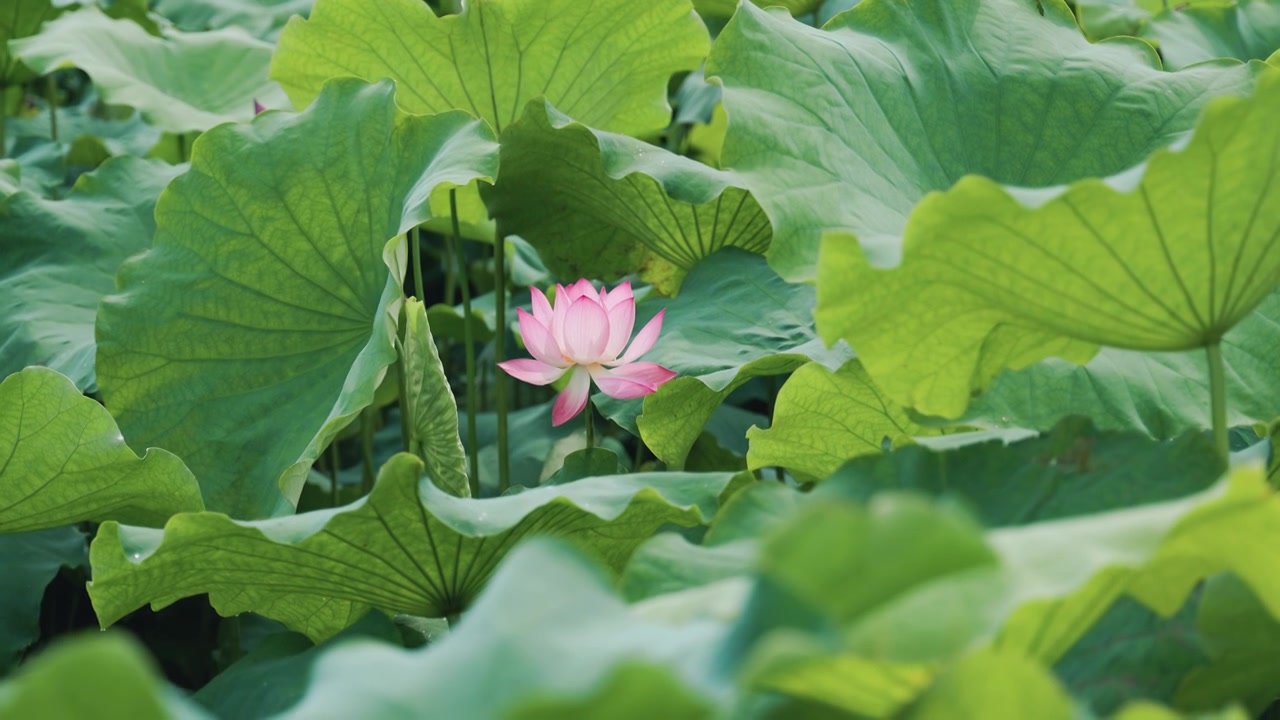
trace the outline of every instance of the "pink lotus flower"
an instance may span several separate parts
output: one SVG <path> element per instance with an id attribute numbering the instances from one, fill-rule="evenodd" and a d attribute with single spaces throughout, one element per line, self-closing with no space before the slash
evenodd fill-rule
<path id="1" fill-rule="evenodd" d="M 620 399 L 639 398 L 654 392 L 658 387 L 674 377 L 676 373 L 655 363 L 635 361 L 651 349 L 659 336 L 665 311 L 661 311 L 638 333 L 624 355 L 618 357 L 630 339 L 635 319 L 635 303 L 629 281 L 609 291 L 603 288 L 597 291 L 585 278 L 566 288 L 557 284 L 554 308 L 540 290 L 531 287 L 533 314 L 518 309 L 520 330 L 525 344 L 534 358 L 511 360 L 497 364 L 511 376 L 534 385 L 546 385 L 554 382 L 567 372 L 571 373 L 569 384 L 557 396 L 553 409 L 553 425 L 558 426 L 578 415 L 586 406 L 592 380 L 606 395 Z"/>

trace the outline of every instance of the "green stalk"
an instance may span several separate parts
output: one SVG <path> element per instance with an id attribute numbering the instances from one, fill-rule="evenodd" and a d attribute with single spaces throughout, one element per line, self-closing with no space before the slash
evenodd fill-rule
<path id="1" fill-rule="evenodd" d="M 407 376 L 403 346 L 402 342 L 400 355 L 396 363 L 399 385 L 400 430 L 402 438 L 402 446 L 405 452 L 417 454 L 410 424 L 409 411 L 407 401 Z"/>
<path id="2" fill-rule="evenodd" d="M 179 163 L 186 162 L 187 158 L 187 153 L 185 135 L 186 134 L 180 133 L 176 135 L 177 155 Z"/>
<path id="3" fill-rule="evenodd" d="M 331 483 L 331 490 L 330 495 L 331 507 L 338 507 L 340 504 L 339 479 L 340 461 L 337 439 L 335 438 L 331 443 L 328 450 L 328 460 Z"/>
<path id="4" fill-rule="evenodd" d="M 495 363 L 503 362 L 506 358 L 505 353 L 505 341 L 507 332 L 505 314 L 507 295 L 507 288 L 505 262 L 505 243 L 503 234 L 500 229 L 496 234 L 494 246 L 495 286 Z M 507 405 L 507 387 L 505 373 L 496 372 L 494 377 L 497 420 L 498 487 L 499 494 L 505 493 L 509 486 L 509 475 Z"/>
<path id="5" fill-rule="evenodd" d="M 424 285 L 422 273 L 420 228 L 415 226 L 411 232 L 410 243 L 410 251 L 412 267 L 412 273 L 416 298 L 421 302 L 425 302 Z"/>
<path id="6" fill-rule="evenodd" d="M 362 493 L 367 496 L 372 490 L 375 478 L 373 450 L 373 437 L 374 433 L 373 422 L 374 408 L 370 407 L 362 411 L 360 433 L 362 457 Z"/>
<path id="7" fill-rule="evenodd" d="M 1225 462 L 1229 459 L 1229 443 L 1227 417 L 1227 406 L 1225 368 L 1222 357 L 1220 341 L 1216 340 L 1206 347 L 1209 371 L 1213 430 L 1215 446 L 1220 456 Z"/>
<path id="8" fill-rule="evenodd" d="M 49 74 L 46 80 L 46 100 L 50 114 L 50 126 L 51 140 L 55 142 L 58 140 L 57 103 L 57 87 L 54 74 Z"/>
<path id="9" fill-rule="evenodd" d="M 586 434 L 586 449 L 590 450 L 595 447 L 594 428 L 594 413 L 592 403 L 588 401 L 584 410 Z"/>
<path id="10" fill-rule="evenodd" d="M 0 157 L 4 157 L 6 148 L 5 142 L 6 138 L 8 87 L 0 84 Z"/>
<path id="11" fill-rule="evenodd" d="M 224 668 L 230 665 L 241 657 L 241 626 L 239 614 L 222 619 L 222 635 L 221 639 L 222 663 Z"/>
<path id="12" fill-rule="evenodd" d="M 464 320 L 464 349 L 466 378 L 467 436 L 467 447 L 471 496 L 476 498 L 480 497 L 478 471 L 478 456 L 476 420 L 478 400 L 476 378 L 476 360 L 474 334 L 472 326 L 472 311 L 469 278 L 465 270 L 466 265 L 457 212 L 456 190 L 450 189 L 450 209 L 452 220 L 452 243 L 454 247 L 458 276 L 458 283 L 462 296 Z"/>

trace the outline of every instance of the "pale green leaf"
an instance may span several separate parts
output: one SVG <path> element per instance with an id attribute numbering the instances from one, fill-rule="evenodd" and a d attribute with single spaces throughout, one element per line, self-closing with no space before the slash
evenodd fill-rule
<path id="1" fill-rule="evenodd" d="M 531 103 L 521 120 L 507 127 L 500 149 L 501 181 L 485 194 L 491 213 L 508 234 L 518 234 L 537 248 L 551 271 L 563 277 L 593 277 L 611 281 L 634 272 L 666 294 L 674 294 L 687 272 L 704 257 L 730 246 L 761 254 L 768 248 L 771 232 L 768 220 L 752 196 L 734 183 L 733 176 L 630 137 L 593 130 L 572 120 L 544 102 Z"/>
<path id="2" fill-rule="evenodd" d="M 153 4 L 156 12 L 172 22 L 179 28 L 186 31 L 203 31 L 234 27 L 238 27 L 259 37 L 270 38 L 277 36 L 288 20 L 295 15 L 307 16 L 315 0 L 156 0 Z"/>
<path id="3" fill-rule="evenodd" d="M 256 612 L 320 640 L 350 625 L 372 607 L 388 612 L 430 617 L 453 615 L 469 607 L 498 563 L 519 540 L 530 535 L 554 535 L 570 539 L 615 570 L 620 570 L 635 547 L 666 522 L 687 526 L 703 523 L 713 514 L 732 474 L 637 474 L 600 477 L 485 500 L 453 497 L 421 477 L 422 462 L 402 453 L 384 465 L 372 494 L 350 506 L 257 522 L 237 522 L 217 513 L 180 514 L 161 531 L 104 523 L 90 550 L 93 573 L 90 594 L 101 622 L 108 626 L 142 604 L 161 609 L 182 597 L 206 593 L 221 615 Z"/>
<path id="4" fill-rule="evenodd" d="M 174 513 L 202 509 L 198 485 L 180 459 L 165 450 L 151 449 L 140 459 L 125 444 L 113 419 L 99 404 L 83 396 L 67 378 L 51 370 L 33 367 L 9 376 L 0 385 L 0 479 L 0 533 L 20 532 L 55 527 L 83 521 L 117 520 L 141 525 L 160 526 Z"/>
<path id="5" fill-rule="evenodd" d="M 926 413 L 955 418 L 965 410 L 971 391 L 985 386 L 997 372 L 1056 355 L 1080 364 L 1092 358 L 1100 345 L 1147 351 L 1190 350 L 1217 342 L 1271 293 L 1280 279 L 1280 185 L 1271 180 L 1280 167 L 1280 134 L 1275 132 L 1275 118 L 1280 116 L 1280 72 L 1270 71 L 1260 82 L 1252 99 L 1222 98 L 1211 104 L 1195 134 L 1183 148 L 1157 151 L 1146 164 L 1108 180 L 1086 179 L 1064 189 L 1034 193 L 1010 190 L 982 177 L 969 177 L 919 203 L 907 228 L 902 264 L 892 269 L 874 268 L 850 235 L 835 232 L 824 237 L 816 316 L 821 335 L 829 340 L 844 338 L 854 345 L 869 374 L 890 398 Z"/>
<path id="6" fill-rule="evenodd" d="M 903 409 L 881 395 L 867 376 L 860 363 L 855 358 L 833 372 L 815 362 L 797 369 L 778 392 L 769 429 L 754 427 L 746 433 L 751 445 L 746 459 L 751 470 L 778 465 L 811 479 L 820 479 L 835 471 L 844 461 L 857 456 L 882 454 L 888 445 L 892 447 L 910 443 L 913 436 L 936 434 L 936 430 L 914 424 Z"/>
<path id="7" fill-rule="evenodd" d="M 1179 7 L 1161 12 L 1142 28 L 1141 36 L 1156 43 L 1166 68 L 1176 70 L 1195 63 L 1220 58 L 1250 59 L 1264 60 L 1280 47 L 1280 3 L 1275 0 L 1241 0 L 1226 6 L 1201 6 Z"/>
<path id="8" fill-rule="evenodd" d="M 0 189 L 0 237 L 0 305 L 8 309 L 0 319 L 0 378 L 30 365 L 45 365 L 70 377 L 82 391 L 96 387 L 94 371 L 94 325 L 100 298 L 114 289 L 114 274 L 124 259 L 149 247 L 154 232 L 153 207 L 162 188 L 182 170 L 159 161 L 124 158 L 107 161 L 96 172 L 81 176 L 66 199 L 50 201 L 23 189 L 6 196 Z"/>
<path id="9" fill-rule="evenodd" d="M 1174 74 L 1161 70 L 1154 51 L 1144 42 L 1130 39 L 1090 45 L 1062 0 L 924 0 L 920 2 L 864 2 L 816 30 L 786 16 L 744 4 L 717 40 L 706 71 L 724 84 L 723 102 L 730 120 L 722 166 L 732 168 L 769 214 L 775 231 L 769 261 L 785 279 L 811 279 L 816 269 L 822 231 L 837 228 L 857 237 L 874 265 L 892 265 L 900 255 L 903 229 L 913 207 L 930 192 L 944 190 L 971 173 L 1021 187 L 1046 187 L 1116 173 L 1134 165 L 1190 128 L 1209 97 L 1248 92 L 1262 64 L 1214 63 Z"/>
<path id="10" fill-rule="evenodd" d="M 1204 352 L 1148 353 L 1105 348 L 1083 366 L 1052 358 L 1023 369 L 1002 372 L 962 416 L 959 422 L 983 426 L 1047 429 L 1068 414 L 1088 416 L 1102 429 L 1137 430 L 1163 440 L 1185 431 L 1212 426 L 1208 370 Z M 1235 426 L 1269 422 L 1280 414 L 1280 310 L 1280 292 L 1274 292 L 1222 339 L 1222 353 L 1227 379 L 1228 423 Z"/>
<path id="11" fill-rule="evenodd" d="M 599 567 L 565 545 L 537 538 L 516 550 L 494 575 L 492 582 L 461 621 L 440 643 L 412 652 L 366 641 L 337 646 L 317 662 L 307 696 L 282 718 L 411 716 L 452 718 L 691 717 L 677 712 L 725 703 L 731 691 L 726 680 L 713 672 L 726 629 L 720 624 L 705 621 L 674 624 L 643 619 L 616 596 Z M 637 688 L 648 688 L 653 694 L 636 695 Z M 462 681 L 458 678 L 486 678 L 485 682 Z M 597 713 L 577 711 L 583 708 L 603 708 Z"/>
<path id="12" fill-rule="evenodd" d="M 435 113 L 458 108 L 484 120 L 499 134 L 523 112 L 530 100 L 541 97 L 586 126 L 635 135 L 663 128 L 670 117 L 665 88 L 672 73 L 695 68 L 707 53 L 708 34 L 686 0 L 593 0 L 476 0 L 465 5 L 463 13 L 439 18 L 421 0 L 318 0 L 308 21 L 293 19 L 282 33 L 271 76 L 280 82 L 297 107 L 306 106 L 330 77 L 356 76 L 370 81 L 388 77 L 397 81 L 399 104 L 412 113 Z"/>
<path id="13" fill-rule="evenodd" d="M 105 299 L 98 315 L 98 376 L 105 401 L 132 444 L 165 446 L 182 456 L 199 478 L 208 508 L 238 517 L 262 517 L 291 512 L 308 467 L 340 429 L 373 400 L 374 390 L 395 358 L 393 340 L 402 276 L 389 272 L 383 246 L 395 267 L 403 268 L 404 240 L 388 244 L 422 219 L 426 197 L 434 187 L 493 175 L 497 149 L 483 124 L 460 113 L 426 117 L 407 116 L 395 107 L 391 82 L 371 86 L 348 79 L 332 83 L 312 107 L 300 114 L 265 112 L 248 125 L 224 125 L 203 135 L 194 145 L 192 169 L 172 183 L 156 207 L 157 233 L 153 248 L 121 268 L 119 293 Z"/>
<path id="14" fill-rule="evenodd" d="M 1016 653 L 997 650 L 980 650 L 961 659 L 945 671 L 909 711 L 903 714 L 904 720 L 952 720 L 956 718 L 1036 718 L 1040 720 L 1070 720 L 1075 717 L 1071 701 L 1064 689 L 1048 671 L 1032 660 Z"/>
<path id="15" fill-rule="evenodd" d="M 470 497 L 466 454 L 459 435 L 458 408 L 435 343 L 423 304 L 416 299 L 410 299 L 404 305 L 405 323 L 401 358 L 404 364 L 406 406 L 400 410 L 408 415 L 411 439 L 416 450 L 425 461 L 428 475 L 442 490 L 459 497 Z"/>
<path id="16" fill-rule="evenodd" d="M 253 99 L 267 91 L 272 46 L 236 28 L 200 33 L 167 32 L 161 37 L 152 36 L 132 21 L 112 19 L 93 6 L 67 14 L 45 25 L 40 34 L 11 44 L 12 51 L 34 70 L 42 74 L 74 66 L 89 74 L 104 102 L 136 107 L 150 124 L 174 133 L 206 130 L 222 122 L 248 120 L 254 116 Z"/>

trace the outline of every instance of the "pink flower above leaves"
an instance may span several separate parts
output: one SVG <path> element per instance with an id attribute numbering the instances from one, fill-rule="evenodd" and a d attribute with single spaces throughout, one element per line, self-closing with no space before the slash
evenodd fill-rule
<path id="1" fill-rule="evenodd" d="M 609 291 L 603 288 L 598 291 L 587 280 L 583 279 L 567 287 L 557 285 L 554 308 L 540 290 L 531 287 L 533 314 L 518 309 L 520 332 L 533 359 L 508 360 L 498 365 L 511 376 L 534 385 L 548 385 L 570 372 L 569 383 L 556 398 L 553 409 L 553 425 L 558 426 L 578 415 L 586 405 L 592 381 L 607 395 L 620 399 L 638 398 L 655 392 L 659 386 L 673 378 L 676 373 L 655 363 L 636 361 L 652 348 L 660 333 L 665 311 L 660 312 L 631 340 L 635 319 L 635 302 L 629 281 Z"/>

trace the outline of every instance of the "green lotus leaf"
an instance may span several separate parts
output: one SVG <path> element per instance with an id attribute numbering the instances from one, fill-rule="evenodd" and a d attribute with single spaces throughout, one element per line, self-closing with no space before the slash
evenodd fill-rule
<path id="1" fill-rule="evenodd" d="M 466 454 L 459 435 L 458 408 L 435 343 L 423 304 L 414 298 L 405 303 L 404 341 L 401 352 L 404 368 L 406 407 L 401 410 L 408 415 L 411 440 L 426 463 L 428 475 L 443 490 L 459 497 L 470 497 Z"/>
<path id="2" fill-rule="evenodd" d="M 368 641 L 352 641 L 333 648 L 317 661 L 304 699 L 280 718 L 342 717 L 431 716 L 464 718 L 635 717 L 638 710 L 646 711 L 642 717 L 705 717 L 701 714 L 671 714 L 672 709 L 723 703 L 730 688 L 711 672 L 725 627 L 704 621 L 678 626 L 644 619 L 618 598 L 597 565 L 564 544 L 538 537 L 514 551 L 458 625 L 439 642 L 415 652 Z M 459 682 L 457 678 L 492 677 L 492 668 L 502 667 L 501 683 Z M 576 713 L 578 707 L 604 707 L 608 711 Z M 639 688 L 651 689 L 652 694 L 634 695 Z"/>
<path id="3" fill-rule="evenodd" d="M 206 720 L 212 717 L 185 699 L 178 691 L 164 682 L 144 647 L 126 633 L 82 635 L 60 641 L 0 685 L 0 716 L 18 718 L 126 717 L 135 720 Z"/>
<path id="4" fill-rule="evenodd" d="M 1174 70 L 1196 63 L 1219 58 L 1252 59 L 1263 60 L 1280 48 L 1280 4 L 1274 0 L 1243 0 L 1226 6 L 1192 6 L 1161 12 L 1142 28 L 1141 36 L 1156 43 L 1165 67 Z"/>
<path id="5" fill-rule="evenodd" d="M 553 535 L 571 539 L 618 571 L 638 544 L 667 522 L 691 527 L 713 516 L 720 495 L 728 485 L 732 474 L 649 473 L 601 477 L 484 500 L 453 497 L 421 477 L 423 465 L 416 457 L 401 453 L 386 463 L 371 494 L 351 506 L 255 522 L 238 522 L 216 513 L 182 514 L 172 519 L 163 531 L 104 523 L 90 550 L 93 576 L 89 594 L 104 627 L 145 603 L 159 609 L 183 597 L 206 593 L 219 613 L 228 616 L 251 610 L 321 640 L 352 624 L 371 607 L 418 616 L 445 617 L 468 608 L 496 566 L 516 542 L 529 535 Z"/>
<path id="6" fill-rule="evenodd" d="M 500 151 L 501 182 L 485 193 L 490 212 L 508 234 L 517 234 L 535 246 L 551 271 L 563 277 L 592 277 L 610 280 L 635 272 L 666 294 L 674 294 L 687 272 L 703 258 L 729 245 L 762 254 L 768 247 L 771 232 L 768 219 L 750 194 L 736 185 L 731 175 L 626 136 L 593 130 L 570 119 L 545 102 L 531 103 L 521 120 L 505 128 Z"/>
<path id="7" fill-rule="evenodd" d="M 25 649 L 39 638 L 41 607 L 46 588 L 62 567 L 78 567 L 87 565 L 86 538 L 77 528 L 68 526 L 29 532 L 0 535 L 0 566 L 5 569 L 5 592 L 0 594 L 0 676 L 7 674 L 19 661 Z"/>
<path id="8" fill-rule="evenodd" d="M 284 28 L 271 71 L 298 107 L 306 106 L 330 77 L 356 76 L 370 81 L 388 77 L 397 81 L 399 104 L 411 113 L 436 113 L 460 108 L 487 122 L 498 135 L 518 117 L 530 101 L 541 96 L 570 117 L 592 128 L 637 135 L 666 127 L 670 113 L 666 92 L 670 75 L 697 67 L 708 51 L 708 35 L 687 0 L 653 0 L 641 4 L 627 0 L 480 0 L 467 4 L 461 14 L 439 18 L 419 0 L 388 0 L 374 4 L 358 0 L 317 0 L 309 20 L 294 19 Z"/>
<path id="9" fill-rule="evenodd" d="M 315 0 L 156 0 L 153 4 L 156 12 L 172 22 L 180 29 L 193 32 L 238 27 L 259 37 L 270 39 L 276 37 L 290 18 L 295 15 L 307 16 Z"/>
<path id="10" fill-rule="evenodd" d="M 906 720 L 946 720 L 957 717 L 1034 717 L 1046 720 L 1070 720 L 1076 716 L 1070 697 L 1056 679 L 1041 665 L 1015 652 L 985 649 L 966 656 L 947 669 L 929 689 L 902 717 Z"/>
<path id="11" fill-rule="evenodd" d="M 1138 36 L 1154 16 L 1171 8 L 1171 3 L 1166 0 L 1076 0 L 1074 6 L 1080 26 L 1090 40 L 1094 42 L 1107 38 L 1119 36 Z M 1234 4 L 1234 0 L 1178 0 L 1173 9 L 1180 11 L 1192 8 L 1204 8 L 1221 7 Z"/>
<path id="12" fill-rule="evenodd" d="M 345 425 L 366 406 L 395 355 L 393 341 L 402 277 L 389 271 L 384 246 L 393 266 L 403 269 L 404 242 L 388 243 L 422 220 L 427 195 L 436 187 L 493 175 L 497 151 L 485 126 L 459 112 L 429 117 L 408 116 L 396 109 L 390 81 L 373 86 L 349 79 L 332 83 L 312 107 L 299 115 L 265 112 L 248 125 L 223 125 L 195 141 L 191 170 L 171 183 L 156 208 L 157 232 L 154 247 L 121 268 L 118 294 L 105 298 L 98 317 L 98 376 L 105 401 L 132 444 L 163 446 L 181 455 L 200 480 L 207 508 L 237 517 L 258 518 L 291 512 L 309 465 Z"/>
<path id="13" fill-rule="evenodd" d="M 139 113 L 110 108 L 102 103 L 94 92 L 86 92 L 80 103 L 56 108 L 59 141 L 68 142 L 70 147 L 66 149 L 66 162 L 70 165 L 98 166 L 100 161 L 89 163 L 78 162 L 81 154 L 88 155 L 90 151 L 99 153 L 103 156 L 131 155 L 145 157 L 161 139 L 161 131 L 145 122 Z M 46 103 L 37 114 L 8 118 L 6 127 L 11 138 L 37 138 L 41 141 L 52 141 L 49 107 Z"/>
<path id="14" fill-rule="evenodd" d="M 814 292 L 812 286 L 787 284 L 768 265 L 763 257 L 730 247 L 704 259 L 691 270 L 680 296 L 637 303 L 637 327 L 662 309 L 667 309 L 661 336 L 644 358 L 676 371 L 681 375 L 641 401 L 617 401 L 598 394 L 593 400 L 603 413 L 626 427 L 634 425 L 653 453 L 673 467 L 680 465 L 717 407 L 736 389 L 754 377 L 786 374 L 813 360 L 834 371 L 853 355 L 843 343 L 828 349 L 813 331 Z"/>
<path id="15" fill-rule="evenodd" d="M 1149 353 L 1104 348 L 1084 366 L 1050 358 L 1020 370 L 1003 371 L 971 405 L 959 422 L 983 426 L 1005 426 L 1047 429 L 1067 414 L 1088 416 L 1103 429 L 1138 430 L 1158 439 L 1167 439 L 1187 430 L 1211 427 L 1208 367 L 1203 352 Z M 1280 414 L 1280 366 L 1273 359 L 1280 356 L 1280 292 L 1274 292 L 1222 340 L 1222 353 L 1228 384 L 1228 423 L 1234 426 L 1266 423 Z"/>
<path id="16" fill-rule="evenodd" d="M 1280 617 L 1280 585 L 1268 569 L 1270 548 L 1280 532 L 1280 503 L 1267 487 L 1258 467 L 1236 469 L 1228 482 L 1196 495 L 1144 506 L 983 532 L 949 505 L 932 506 L 913 495 L 879 495 L 865 508 L 827 497 L 816 498 L 770 535 L 758 561 L 765 581 L 758 584 L 743 623 L 754 637 L 763 637 L 785 617 L 778 609 L 791 605 L 782 626 L 816 631 L 807 651 L 790 651 L 791 664 L 808 659 L 808 694 L 829 693 L 832 703 L 853 678 L 838 674 L 852 667 L 824 641 L 823 623 L 804 618 L 802 606 L 836 624 L 846 653 L 885 672 L 922 667 L 944 670 L 969 647 L 994 637 L 996 649 L 1022 654 L 1048 666 L 1059 660 L 1122 596 L 1128 594 L 1163 617 L 1174 614 L 1201 580 L 1228 569 L 1240 576 L 1272 618 Z M 863 698 L 878 705 L 892 698 L 880 693 Z M 897 693 L 899 708 L 912 700 Z M 891 552 L 895 563 L 876 561 Z"/>
<path id="17" fill-rule="evenodd" d="M 40 34 L 11 44 L 12 52 L 42 75 L 66 67 L 78 67 L 89 74 L 104 102 L 136 107 L 150 124 L 170 133 L 202 131 L 223 122 L 248 120 L 254 116 L 253 100 L 268 91 L 268 69 L 273 47 L 236 28 L 192 34 L 171 31 L 160 37 L 152 36 L 131 20 L 114 20 L 92 6 L 65 15 L 45 25 Z"/>
<path id="18" fill-rule="evenodd" d="M 21 83 L 36 77 L 35 73 L 18 59 L 9 47 L 8 41 L 36 34 L 44 23 L 57 17 L 63 9 L 50 0 L 10 0 L 11 7 L 0 15 L 0 88 Z"/>
<path id="19" fill-rule="evenodd" d="M 924 446 L 903 447 L 887 454 L 858 458 L 843 465 L 815 493 L 815 497 L 841 497 L 864 501 L 881 492 L 909 490 L 949 499 L 961 499 L 987 527 L 1004 527 L 1105 512 L 1183 497 L 1210 488 L 1225 469 L 1208 436 L 1200 431 L 1189 432 L 1167 442 L 1158 442 L 1137 433 L 1100 432 L 1089 420 L 1077 417 L 1064 420 L 1047 433 L 1006 445 L 998 439 L 941 452 Z"/>
<path id="20" fill-rule="evenodd" d="M 67 378 L 49 369 L 34 367 L 9 376 L 0 385 L 0 456 L 7 459 L 0 467 L 0 533 L 24 532 L 86 521 L 116 520 L 153 527 L 162 524 L 174 513 L 202 509 L 198 485 L 180 459 L 165 450 L 151 449 L 140 459 L 125 444 L 113 419 L 97 402 L 83 396 Z"/>
<path id="21" fill-rule="evenodd" d="M 1263 76 L 1253 98 L 1221 98 L 1210 105 L 1194 135 L 1182 148 L 1157 151 L 1145 165 L 1106 180 L 1084 180 L 1062 189 L 1032 193 L 1007 189 L 984 177 L 969 177 L 920 203 L 907 227 L 903 262 L 894 269 L 873 268 L 850 235 L 835 232 L 824 237 L 815 316 L 823 338 L 848 340 L 877 384 L 890 398 L 929 414 L 954 417 L 964 412 L 972 390 L 984 387 L 1001 369 L 1022 367 L 1054 355 L 1079 364 L 1090 360 L 1100 345 L 1143 351 L 1181 351 L 1213 345 L 1272 293 L 1280 279 L 1280 185 L 1271 180 L 1280 167 L 1280 133 L 1275 133 L 1275 118 L 1280 115 L 1280 71 Z"/>
<path id="22" fill-rule="evenodd" d="M 751 470 L 778 465 L 810 479 L 821 479 L 834 471 L 846 460 L 861 455 L 882 455 L 886 441 L 893 446 L 910 443 L 913 436 L 937 434 L 937 430 L 914 424 L 904 410 L 882 396 L 857 360 L 851 360 L 834 373 L 816 362 L 797 369 L 778 392 L 770 426 L 766 430 L 755 426 L 746 433 L 751 445 L 746 459 Z"/>
<path id="23" fill-rule="evenodd" d="M 96 387 L 94 371 L 94 324 L 100 298 L 114 289 L 114 273 L 127 257 L 148 248 L 155 228 L 152 212 L 161 190 L 182 170 L 162 162 L 126 157 L 107 161 L 95 172 L 80 177 L 66 199 L 50 201 L 26 190 L 0 191 L 0 233 L 5 239 L 0 248 L 0 305 L 9 309 L 0 322 L 0 378 L 30 365 L 44 365 L 65 374 L 83 391 Z"/>
<path id="24" fill-rule="evenodd" d="M 1280 673 L 1274 661 L 1274 650 L 1280 642 L 1280 619 L 1271 615 L 1253 592 L 1234 575 L 1220 575 L 1207 581 L 1196 619 L 1200 638 L 1212 662 L 1194 670 L 1182 680 L 1176 691 L 1177 706 L 1205 711 L 1234 702 L 1247 703 L 1255 717 L 1274 701 L 1276 687 L 1280 685 Z"/>
<path id="25" fill-rule="evenodd" d="M 1135 165 L 1188 130 L 1209 97 L 1247 94 L 1263 64 L 1214 63 L 1171 74 L 1160 69 L 1156 55 L 1146 43 L 1130 39 L 1090 45 L 1063 0 L 929 0 L 915 3 L 865 2 L 831 20 L 821 31 L 745 3 L 717 39 L 706 70 L 724 84 L 723 102 L 730 120 L 722 158 L 760 202 L 772 221 L 775 235 L 769 254 L 771 264 L 789 281 L 814 277 L 823 230 L 845 230 L 836 243 L 854 245 L 853 234 L 875 266 L 893 265 L 901 255 L 902 233 L 913 207 L 930 192 L 944 190 L 968 174 L 1022 187 L 1048 187 L 1116 173 Z"/>

